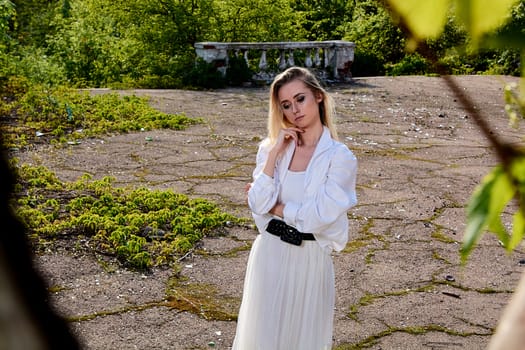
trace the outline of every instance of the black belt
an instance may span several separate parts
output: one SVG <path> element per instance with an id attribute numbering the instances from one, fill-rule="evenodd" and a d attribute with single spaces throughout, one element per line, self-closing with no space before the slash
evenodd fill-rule
<path id="1" fill-rule="evenodd" d="M 272 219 L 265 230 L 269 233 L 280 237 L 282 241 L 295 245 L 300 246 L 303 240 L 315 240 L 314 234 L 310 233 L 303 233 L 299 231 L 293 227 L 288 225 L 283 221 L 275 219 Z"/>

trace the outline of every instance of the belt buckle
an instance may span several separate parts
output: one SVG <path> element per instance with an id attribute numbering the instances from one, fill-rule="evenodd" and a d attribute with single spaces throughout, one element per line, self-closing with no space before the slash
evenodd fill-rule
<path id="1" fill-rule="evenodd" d="M 289 227 L 284 230 L 283 231 L 280 237 L 281 240 L 287 243 L 289 243 L 293 245 L 299 246 L 302 244 L 302 240 L 301 233 L 300 233 L 296 230 L 290 227 Z"/>

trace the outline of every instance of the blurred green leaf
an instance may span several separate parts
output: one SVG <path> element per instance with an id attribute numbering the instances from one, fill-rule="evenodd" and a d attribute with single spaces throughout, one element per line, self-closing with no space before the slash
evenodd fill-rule
<path id="1" fill-rule="evenodd" d="M 501 216 L 508 202 L 513 198 L 515 191 L 507 173 L 500 169 L 498 169 L 491 191 L 489 201 L 489 210 L 487 218 L 488 229 L 492 232 L 496 233 L 501 242 L 506 246 L 508 245 L 508 241 L 509 239 L 508 234 L 501 220 Z"/>
<path id="2" fill-rule="evenodd" d="M 518 0 L 456 0 L 456 10 L 458 18 L 464 23 L 468 32 L 469 32 L 474 43 L 478 43 L 480 38 L 485 34 L 493 31 L 503 24 L 510 18 L 510 9 Z"/>
<path id="3" fill-rule="evenodd" d="M 497 234 L 504 245 L 508 245 L 508 236 L 500 218 L 501 213 L 514 194 L 512 184 L 507 175 L 501 167 L 497 167 L 485 177 L 481 185 L 474 191 L 467 208 L 467 226 L 465 232 L 461 254 L 462 261 L 465 261 L 476 243 L 485 230 L 488 229 Z"/>
<path id="4" fill-rule="evenodd" d="M 447 14 L 452 3 L 460 23 L 464 25 L 472 40 L 475 46 L 477 46 L 482 36 L 494 31 L 503 24 L 510 18 L 510 10 L 519 0 L 453 0 L 437 0 L 431 1 L 409 0 L 387 0 L 397 14 L 402 17 L 413 36 L 419 39 L 435 38 L 443 32 L 447 19 Z"/>
<path id="5" fill-rule="evenodd" d="M 518 193 L 519 204 L 519 208 L 513 216 L 513 225 L 512 236 L 507 248 L 508 251 L 515 249 L 520 243 L 522 241 L 525 234 L 525 155 L 521 155 L 514 160 L 511 167 L 511 173 L 515 179 Z"/>
<path id="6" fill-rule="evenodd" d="M 432 1 L 410 0 L 389 0 L 389 2 L 395 10 L 403 19 L 413 35 L 420 39 L 437 37 L 442 32 L 446 22 L 447 12 L 450 4 L 450 0 L 436 0 Z"/>
<path id="7" fill-rule="evenodd" d="M 524 236 L 525 232 L 525 218 L 523 210 L 518 210 L 513 216 L 513 229 L 511 238 L 507 247 L 507 251 L 511 251 L 517 247 L 521 242 Z"/>
<path id="8" fill-rule="evenodd" d="M 521 186 L 525 186 L 525 155 L 522 154 L 514 159 L 512 163 L 511 168 L 510 170 L 512 175 L 521 185 Z M 522 188 L 522 190 L 525 190 L 525 189 Z"/>
<path id="9" fill-rule="evenodd" d="M 464 263 L 477 242 L 485 230 L 495 233 L 506 249 L 510 252 L 517 247 L 521 242 L 525 234 L 525 155 L 520 154 L 513 158 L 512 162 L 506 171 L 502 166 L 496 167 L 486 176 L 478 188 L 474 191 L 467 208 L 467 225 L 461 250 L 461 258 Z M 501 218 L 504 211 L 510 201 L 517 196 L 518 199 L 518 208 L 513 215 L 512 227 L 512 232 L 510 236 L 505 227 Z"/>

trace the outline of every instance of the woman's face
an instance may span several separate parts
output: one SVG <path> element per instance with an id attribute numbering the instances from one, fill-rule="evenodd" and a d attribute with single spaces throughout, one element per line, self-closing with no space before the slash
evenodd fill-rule
<path id="1" fill-rule="evenodd" d="M 314 94 L 310 88 L 305 83 L 300 80 L 294 80 L 280 87 L 278 94 L 278 98 L 281 109 L 287 121 L 296 127 L 304 130 L 321 123 L 319 111 L 319 104 L 322 100 L 322 94 Z"/>

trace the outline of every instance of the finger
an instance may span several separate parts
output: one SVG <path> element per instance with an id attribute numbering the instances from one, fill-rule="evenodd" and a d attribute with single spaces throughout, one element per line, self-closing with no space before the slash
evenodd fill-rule
<path id="1" fill-rule="evenodd" d="M 302 129 L 294 127 L 291 127 L 286 130 L 288 130 L 293 131 L 297 133 L 302 133 L 305 131 Z"/>
<path id="2" fill-rule="evenodd" d="M 297 134 L 295 132 L 291 131 L 288 129 L 283 129 L 282 132 L 283 136 L 283 140 L 288 141 L 293 138 L 295 141 L 297 138 Z"/>
<path id="3" fill-rule="evenodd" d="M 294 134 L 290 134 L 292 133 L 288 134 L 285 134 L 284 136 L 284 140 L 289 141 L 291 139 L 295 139 L 298 137 Z"/>
<path id="4" fill-rule="evenodd" d="M 302 129 L 297 128 L 293 127 L 289 127 L 291 128 L 282 129 L 284 133 L 290 134 L 296 136 L 304 132 L 304 130 Z"/>

